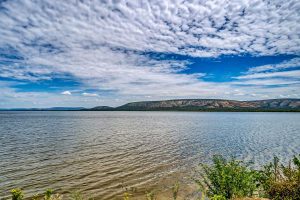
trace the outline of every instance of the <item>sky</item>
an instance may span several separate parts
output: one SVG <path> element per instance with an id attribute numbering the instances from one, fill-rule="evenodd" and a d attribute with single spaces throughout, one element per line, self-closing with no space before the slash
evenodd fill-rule
<path id="1" fill-rule="evenodd" d="M 0 0 L 0 108 L 56 107 L 61 106 L 72 107 L 77 106 L 90 107 L 102 105 L 115 106 L 134 101 L 192 98 L 203 98 L 248 100 L 282 98 L 300 98 L 300 1 L 296 0 L 150 0 L 63 0 Z"/>

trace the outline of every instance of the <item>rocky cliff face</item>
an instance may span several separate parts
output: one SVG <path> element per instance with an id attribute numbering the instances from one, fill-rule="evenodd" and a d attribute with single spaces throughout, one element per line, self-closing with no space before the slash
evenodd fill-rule
<path id="1" fill-rule="evenodd" d="M 275 109 L 300 110 L 300 99 L 272 99 L 268 100 L 246 101 L 225 100 L 219 99 L 180 99 L 176 100 L 154 101 L 135 102 L 129 103 L 122 106 L 115 108 L 118 110 L 217 110 L 215 109 L 224 110 L 247 109 L 251 110 L 261 109 L 270 110 Z"/>

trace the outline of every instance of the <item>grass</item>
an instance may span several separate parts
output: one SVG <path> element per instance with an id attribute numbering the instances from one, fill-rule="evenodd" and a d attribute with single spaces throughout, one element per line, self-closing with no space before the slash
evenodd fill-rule
<path id="1" fill-rule="evenodd" d="M 151 192 L 146 192 L 146 200 L 156 200 L 155 194 L 152 190 Z"/>
<path id="2" fill-rule="evenodd" d="M 179 182 L 176 182 L 173 186 L 172 188 L 173 200 L 176 200 L 178 196 L 179 188 Z"/>
<path id="3" fill-rule="evenodd" d="M 200 176 L 195 181 L 199 186 L 202 195 L 197 198 L 200 200 L 208 199 L 213 200 L 251 200 L 263 198 L 278 200 L 300 200 L 300 155 L 293 157 L 287 165 L 281 164 L 279 159 L 275 156 L 272 162 L 263 166 L 261 170 L 256 170 L 251 168 L 245 163 L 232 158 L 230 159 L 226 159 L 221 156 L 214 156 L 212 165 L 201 165 Z M 43 194 L 32 197 L 31 200 L 62 200 L 64 196 L 57 194 L 56 194 L 50 189 Z M 24 195 L 22 189 L 13 189 L 11 192 L 11 200 L 24 200 Z M 169 197 L 170 200 L 177 200 L 180 187 L 179 182 L 176 182 L 172 187 L 172 196 Z M 69 199 L 74 200 L 91 200 L 91 198 L 86 198 L 79 193 L 73 193 Z M 125 190 L 122 199 L 125 200 L 132 200 L 134 191 Z M 150 191 L 151 192 L 146 192 L 145 197 L 140 199 L 151 200 L 158 200 L 154 192 Z"/>

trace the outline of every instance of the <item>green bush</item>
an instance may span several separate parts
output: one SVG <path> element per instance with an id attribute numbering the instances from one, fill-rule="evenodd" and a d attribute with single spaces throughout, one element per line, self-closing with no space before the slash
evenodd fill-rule
<path id="1" fill-rule="evenodd" d="M 12 200 L 23 200 L 24 196 L 24 195 L 21 189 L 17 188 L 18 189 L 13 189 L 11 190 Z"/>
<path id="2" fill-rule="evenodd" d="M 47 189 L 44 196 L 44 200 L 50 200 L 52 195 L 53 195 L 53 191 L 51 189 Z"/>
<path id="3" fill-rule="evenodd" d="M 224 196 L 220 195 L 215 195 L 210 199 L 213 200 L 226 200 L 226 198 Z"/>
<path id="4" fill-rule="evenodd" d="M 221 156 L 213 156 L 213 166 L 202 165 L 201 179 L 196 181 L 200 187 L 202 191 L 206 193 L 208 197 L 222 199 L 220 198 L 230 199 L 234 197 L 248 197 L 252 196 L 254 191 L 258 188 L 259 173 L 257 171 L 249 169 L 243 162 L 232 159 L 228 161 Z"/>
<path id="5" fill-rule="evenodd" d="M 295 157 L 286 165 L 280 164 L 279 160 L 276 156 L 271 164 L 265 165 L 263 169 L 260 173 L 261 173 L 261 179 L 260 181 L 265 192 L 266 197 L 277 200 L 300 200 L 300 155 Z"/>

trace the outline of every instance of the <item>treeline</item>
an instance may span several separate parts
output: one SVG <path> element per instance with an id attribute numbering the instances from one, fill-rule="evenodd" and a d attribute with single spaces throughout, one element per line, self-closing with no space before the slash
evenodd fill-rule
<path id="1" fill-rule="evenodd" d="M 188 106 L 184 107 L 177 107 L 171 108 L 173 107 L 165 108 L 111 108 L 99 109 L 95 108 L 89 109 L 82 109 L 79 111 L 186 111 L 205 112 L 300 112 L 300 109 L 277 108 L 204 108 L 193 106 L 190 107 Z"/>
<path id="2" fill-rule="evenodd" d="M 207 112 L 300 112 L 300 109 L 294 108 L 296 109 L 286 108 L 204 108 L 196 106 L 186 106 L 184 107 L 178 107 L 158 108 L 118 108 L 106 110 L 107 111 L 188 111 Z"/>

